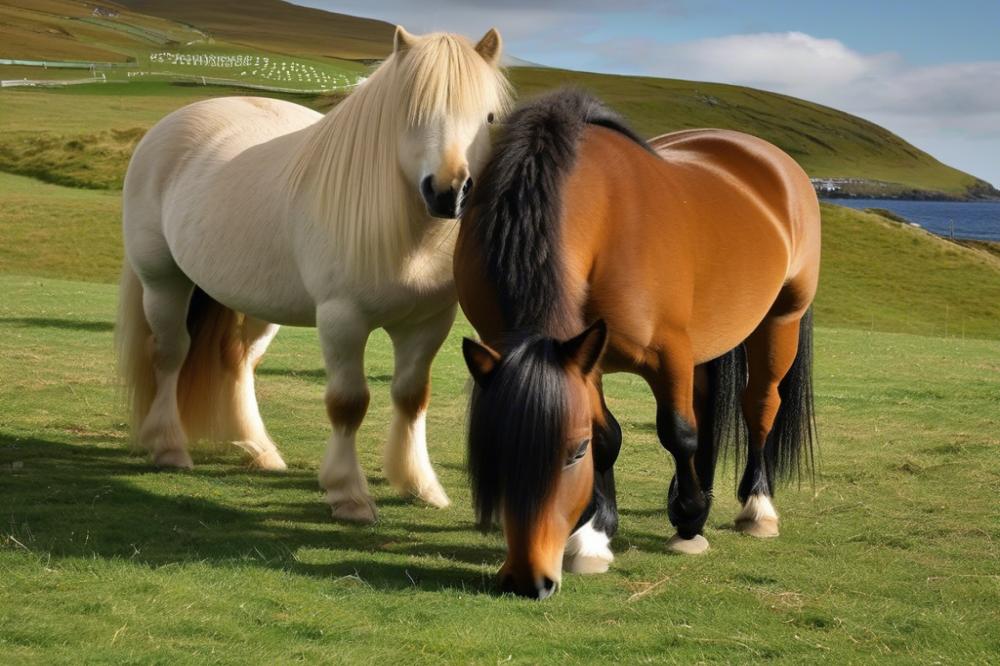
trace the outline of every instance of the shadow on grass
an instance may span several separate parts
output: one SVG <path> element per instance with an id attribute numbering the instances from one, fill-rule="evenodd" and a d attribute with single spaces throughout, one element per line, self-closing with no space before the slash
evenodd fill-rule
<path id="1" fill-rule="evenodd" d="M 85 321 L 69 319 L 34 317 L 8 317 L 0 319 L 0 324 L 11 324 L 17 326 L 31 328 L 50 328 L 90 332 L 111 332 L 114 328 L 114 323 L 102 321 Z"/>
<path id="2" fill-rule="evenodd" d="M 313 470 L 292 470 L 279 474 L 203 469 L 192 472 L 156 472 L 142 459 L 121 448 L 94 444 L 75 445 L 35 438 L 18 438 L 0 432 L 0 484 L 4 503 L 0 513 L 0 547 L 11 544 L 7 536 L 40 557 L 120 559 L 155 567 L 181 562 L 196 562 L 222 566 L 258 566 L 326 579 L 355 576 L 369 586 L 386 589 L 461 590 L 470 593 L 494 594 L 492 575 L 484 575 L 483 564 L 501 561 L 503 553 L 469 526 L 400 522 L 398 509 L 375 527 L 333 523 L 320 499 Z M 211 497 L 229 487 L 242 495 L 248 487 L 259 489 L 258 498 L 247 500 L 240 506 L 227 506 Z M 315 491 L 316 502 L 286 502 L 289 488 Z M 379 505 L 384 509 L 407 505 L 408 499 L 379 497 Z M 463 543 L 436 543 L 434 538 L 450 534 Z M 141 487 L 155 485 L 155 491 Z"/>

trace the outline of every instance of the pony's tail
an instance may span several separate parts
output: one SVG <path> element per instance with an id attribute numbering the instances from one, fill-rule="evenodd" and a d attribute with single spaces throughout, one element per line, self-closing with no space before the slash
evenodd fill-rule
<path id="1" fill-rule="evenodd" d="M 187 327 L 191 340 L 190 347 L 178 380 L 178 406 L 190 448 L 219 452 L 234 442 L 248 447 L 251 436 L 245 432 L 244 422 L 257 414 L 255 398 L 253 405 L 254 414 L 245 414 L 244 373 L 248 349 L 243 336 L 243 315 L 217 302 L 200 289 L 195 287 L 188 310 Z M 251 371 L 249 390 L 252 396 L 253 388 Z"/>
<path id="2" fill-rule="evenodd" d="M 812 308 L 810 307 L 800 320 L 799 336 L 797 353 L 791 368 L 779 384 L 780 407 L 764 450 L 764 459 L 769 479 L 778 482 L 787 481 L 794 476 L 801 482 L 803 467 L 814 482 L 815 465 L 814 450 L 817 439 L 812 375 L 813 353 L 813 331 Z"/>
<path id="3" fill-rule="evenodd" d="M 817 440 L 812 377 L 813 351 L 813 334 L 812 311 L 811 307 L 801 318 L 797 353 L 792 366 L 778 386 L 781 403 L 772 429 L 764 448 L 764 464 L 773 494 L 775 484 L 795 477 L 801 482 L 803 467 L 812 479 L 815 467 L 814 449 Z M 710 385 L 710 406 L 713 454 L 735 452 L 737 479 L 748 448 L 748 432 L 742 412 L 741 398 L 748 379 L 745 348 L 741 345 L 707 364 Z"/>
<path id="4" fill-rule="evenodd" d="M 735 451 L 737 463 L 747 447 L 747 431 L 741 410 L 741 397 L 747 383 L 747 368 L 745 351 L 742 344 L 723 355 L 709 362 L 707 368 L 709 382 L 706 412 L 710 419 L 712 455 L 714 463 L 722 451 L 726 456 L 731 451 Z"/>
<path id="5" fill-rule="evenodd" d="M 130 443 L 133 449 L 141 449 L 138 433 L 142 423 L 149 411 L 155 395 L 155 377 L 152 359 L 152 333 L 145 316 L 143 305 L 143 286 L 126 259 L 123 266 L 119 287 L 119 300 L 115 334 L 115 344 L 117 360 L 117 368 L 129 417 Z"/>
<path id="6" fill-rule="evenodd" d="M 242 315 L 220 304 L 196 287 L 192 296 L 187 315 L 187 327 L 191 340 L 189 350 L 178 379 L 177 398 L 180 417 L 190 448 L 219 450 L 225 443 L 236 442 L 254 454 L 259 454 L 252 440 L 263 438 L 253 428 L 256 416 L 256 402 L 247 402 L 253 390 L 251 373 L 248 381 L 245 365 L 248 350 L 243 337 Z M 155 370 L 153 364 L 153 336 L 143 309 L 143 286 L 127 261 L 122 271 L 115 339 L 119 373 L 128 410 L 131 447 L 136 450 L 146 450 L 139 438 L 142 425 L 150 411 L 156 392 Z"/>

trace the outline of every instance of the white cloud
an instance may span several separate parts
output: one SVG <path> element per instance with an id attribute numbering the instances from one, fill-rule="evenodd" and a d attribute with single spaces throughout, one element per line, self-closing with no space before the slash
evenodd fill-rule
<path id="1" fill-rule="evenodd" d="M 605 43 L 599 47 L 613 68 L 668 77 L 739 84 L 796 96 L 860 115 L 883 125 L 943 160 L 997 184 L 1000 179 L 1000 122 L 1000 62 L 955 63 L 917 67 L 908 64 L 895 53 L 861 54 L 835 39 L 823 39 L 799 32 L 724 36 L 674 44 L 638 41 Z"/>

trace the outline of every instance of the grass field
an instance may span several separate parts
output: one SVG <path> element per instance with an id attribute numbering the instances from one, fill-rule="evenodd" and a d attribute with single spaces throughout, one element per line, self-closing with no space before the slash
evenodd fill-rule
<path id="1" fill-rule="evenodd" d="M 431 456 L 454 505 L 442 512 L 394 496 L 378 469 L 388 419 L 391 351 L 385 334 L 373 334 L 366 361 L 374 401 L 359 436 L 359 452 L 381 512 L 377 526 L 334 524 L 321 501 L 315 474 L 328 431 L 322 400 L 324 377 L 315 331 L 285 328 L 259 369 L 258 391 L 265 418 L 290 467 L 283 474 L 250 473 L 238 452 L 198 457 L 194 473 L 156 472 L 143 457 L 130 454 L 112 370 L 111 343 L 120 250 L 121 177 L 135 140 L 158 119 L 181 105 L 211 96 L 248 93 L 237 89 L 137 81 L 51 90 L 0 91 L 0 561 L 0 663 L 515 662 L 814 662 L 995 663 L 1000 650 L 1000 464 L 1000 257 L 991 246 L 960 246 L 875 214 L 823 205 L 823 263 L 816 307 L 816 384 L 821 447 L 817 485 L 779 491 L 782 537 L 762 542 L 733 533 L 735 470 L 720 469 L 716 504 L 706 532 L 713 549 L 703 558 L 668 555 L 665 493 L 673 465 L 656 440 L 653 401 L 639 378 L 612 375 L 605 383 L 610 406 L 622 423 L 626 442 L 617 468 L 622 520 L 611 572 L 597 577 L 565 576 L 561 594 L 541 604 L 496 596 L 492 577 L 503 558 L 503 538 L 475 531 L 464 471 L 463 443 L 467 381 L 458 341 L 472 329 L 460 320 L 437 361 L 429 423 Z M 751 131 L 786 148 L 815 176 L 857 175 L 958 194 L 975 182 L 866 121 L 790 98 L 730 86 L 516 68 L 511 76 L 524 96 L 563 81 L 587 86 L 624 112 L 644 135 L 705 124 Z M 90 5 L 72 0 L 0 0 L 0 58 L 12 44 L 138 57 L 155 51 L 241 53 L 251 48 L 336 67 L 341 57 L 371 57 L 392 30 L 385 24 L 359 24 L 270 0 L 212 3 L 129 0 L 126 5 L 163 16 L 124 12 L 118 25 L 92 21 Z M 25 28 L 32 11 L 62 16 L 45 34 Z M 326 51 L 317 35 L 325 30 L 354 53 Z M 271 94 L 326 109 L 332 98 Z M 354 26 L 353 37 L 328 32 Z"/>
<path id="2" fill-rule="evenodd" d="M 610 573 L 597 577 L 565 576 L 563 592 L 541 605 L 493 595 L 491 576 L 502 559 L 502 538 L 475 532 L 463 472 L 462 432 L 466 377 L 457 341 L 470 327 L 459 324 L 435 365 L 430 430 L 432 455 L 455 506 L 440 512 L 395 497 L 380 476 L 378 463 L 388 412 L 389 349 L 385 336 L 375 336 L 367 358 L 374 403 L 359 438 L 362 460 L 382 515 L 374 528 L 331 523 L 316 488 L 315 471 L 325 438 L 320 357 L 313 330 L 285 329 L 259 371 L 263 412 L 291 467 L 286 474 L 248 473 L 237 454 L 203 460 L 194 473 L 160 473 L 129 453 L 110 371 L 113 286 L 8 275 L 0 277 L 0 483 L 4 498 L 0 526 L 0 648 L 6 663 L 327 661 L 346 663 L 438 661 L 533 663 L 541 660 L 659 662 L 768 660 L 840 663 L 884 658 L 916 662 L 987 663 L 1000 651 L 998 467 L 1000 342 L 870 333 L 823 327 L 817 331 L 817 390 L 822 449 L 818 485 L 778 493 L 784 529 L 779 540 L 758 541 L 733 533 L 732 469 L 722 470 L 717 503 L 706 533 L 714 548 L 706 557 L 686 559 L 663 551 L 670 532 L 663 505 L 671 463 L 655 440 L 652 400 L 638 378 L 613 376 L 606 387 L 611 406 L 624 425 L 626 444 L 618 465 L 622 527 L 614 543 L 617 559 Z"/>
<path id="3" fill-rule="evenodd" d="M 455 505 L 443 513 L 396 498 L 378 474 L 379 446 L 388 417 L 389 343 L 375 334 L 367 358 L 374 405 L 358 440 L 382 521 L 370 529 L 334 524 L 321 503 L 314 476 L 326 434 L 321 363 L 314 331 L 285 329 L 259 371 L 264 414 L 292 469 L 285 474 L 250 474 L 238 454 L 202 459 L 195 474 L 156 473 L 142 457 L 129 455 L 111 371 L 110 341 L 119 261 L 119 193 L 62 187 L 0 173 L 0 515 L 0 650 L 6 662 L 255 660 L 404 661 L 435 660 L 534 662 L 559 655 L 570 661 L 733 661 L 747 659 L 853 661 L 878 655 L 906 660 L 987 663 L 1000 647 L 995 630 L 1000 589 L 997 573 L 1000 398 L 1000 260 L 982 251 L 964 248 L 880 217 L 824 206 L 824 263 L 817 309 L 817 385 L 822 447 L 819 483 L 779 494 L 784 534 L 774 542 L 754 542 L 727 529 L 736 509 L 731 469 L 724 470 L 708 536 L 714 548 L 707 558 L 685 559 L 666 554 L 665 484 L 672 465 L 655 440 L 652 401 L 640 380 L 625 375 L 608 378 L 608 400 L 625 427 L 627 444 L 619 465 L 623 527 L 614 545 L 618 558 L 610 574 L 589 578 L 567 576 L 563 594 L 540 606 L 492 595 L 492 576 L 504 552 L 499 534 L 482 536 L 473 529 L 462 451 L 466 374 L 458 353 L 458 337 L 472 331 L 459 323 L 436 364 L 430 425 L 432 454 Z"/>

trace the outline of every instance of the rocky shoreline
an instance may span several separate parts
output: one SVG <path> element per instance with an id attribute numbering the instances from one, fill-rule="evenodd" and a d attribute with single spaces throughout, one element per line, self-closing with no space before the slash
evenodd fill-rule
<path id="1" fill-rule="evenodd" d="M 924 190 L 889 182 L 856 178 L 810 178 L 817 195 L 825 199 L 875 199 L 929 201 L 973 202 L 978 201 L 1000 201 L 1000 191 L 987 182 L 979 180 L 967 188 L 964 194 L 958 195 L 932 190 Z"/>

